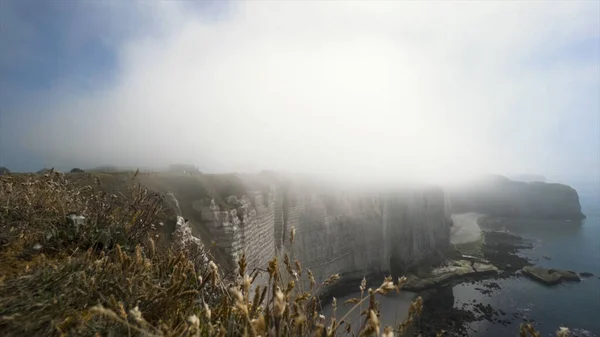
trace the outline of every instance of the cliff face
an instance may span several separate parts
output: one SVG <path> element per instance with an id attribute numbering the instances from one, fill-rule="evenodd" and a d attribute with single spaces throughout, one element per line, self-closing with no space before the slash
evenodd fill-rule
<path id="1" fill-rule="evenodd" d="M 287 211 L 284 218 L 284 238 L 283 242 L 284 250 L 288 252 L 306 267 L 312 270 L 317 282 L 321 282 L 330 275 L 338 273 L 346 278 L 360 278 L 371 273 L 389 270 L 389 258 L 387 261 L 384 251 L 387 245 L 383 220 L 383 205 L 381 199 L 377 196 L 355 196 L 343 194 L 331 196 L 298 194 L 290 192 L 287 197 L 286 207 Z M 296 230 L 296 236 L 292 245 L 289 241 L 289 232 L 292 225 Z"/>
<path id="2" fill-rule="evenodd" d="M 567 185 L 536 182 L 516 182 L 500 176 L 494 176 L 479 181 L 472 184 L 448 189 L 448 194 L 452 207 L 452 213 L 475 212 L 493 216 L 524 217 L 556 219 L 567 219 L 578 220 L 586 217 L 582 214 L 577 191 Z"/>
<path id="3" fill-rule="evenodd" d="M 390 239 L 390 256 L 394 267 L 406 268 L 428 259 L 448 247 L 450 240 L 450 211 L 443 191 L 438 188 L 429 188 L 427 189 L 407 191 L 390 195 L 386 199 L 385 213 L 386 217 L 384 222 Z"/>
<path id="4" fill-rule="evenodd" d="M 339 274 L 346 279 L 359 279 L 370 274 L 384 272 L 388 273 L 395 268 L 400 269 L 432 256 L 449 246 L 449 212 L 442 189 L 417 189 L 388 194 L 383 194 L 301 191 L 290 188 L 274 187 L 269 194 L 251 194 L 242 198 L 230 198 L 228 202 L 234 209 L 223 212 L 214 202 L 202 208 L 202 220 L 209 223 L 211 235 L 218 245 L 235 261 L 244 251 L 249 259 L 248 263 L 249 271 L 257 267 L 264 268 L 273 256 L 281 256 L 285 253 L 289 254 L 292 260 L 296 259 L 313 272 L 317 282 L 321 282 L 333 274 Z M 296 230 L 294 242 L 290 243 L 290 231 L 292 227 Z"/>
<path id="5" fill-rule="evenodd" d="M 265 268 L 269 260 L 276 256 L 275 243 L 275 214 L 274 199 L 271 193 L 265 201 L 263 194 L 257 193 L 249 197 L 245 196 L 239 199 L 234 196 L 228 198 L 227 203 L 235 208 L 223 211 L 212 200 L 208 206 L 201 207 L 202 221 L 208 224 L 211 237 L 216 244 L 233 263 L 237 263 L 238 259 L 245 252 L 250 272 L 255 268 Z"/>

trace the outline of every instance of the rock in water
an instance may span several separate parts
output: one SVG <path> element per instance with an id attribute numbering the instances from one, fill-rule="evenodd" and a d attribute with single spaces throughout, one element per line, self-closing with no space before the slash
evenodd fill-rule
<path id="1" fill-rule="evenodd" d="M 582 277 L 593 277 L 594 275 L 594 274 L 587 272 L 581 272 L 580 275 Z"/>
<path id="2" fill-rule="evenodd" d="M 493 265 L 480 262 L 475 262 L 471 266 L 471 262 L 466 260 L 458 260 L 456 261 L 452 261 L 449 266 L 442 267 L 434 269 L 431 273 L 431 276 L 420 278 L 414 275 L 410 275 L 407 277 L 408 281 L 403 287 L 404 290 L 413 291 L 420 291 L 443 285 L 453 280 L 459 279 L 463 277 L 481 275 L 486 275 L 492 273 L 496 273 L 500 270 Z"/>
<path id="3" fill-rule="evenodd" d="M 486 264 L 478 262 L 473 263 L 473 267 L 476 272 L 481 274 L 485 273 L 489 273 L 491 274 L 500 272 L 498 268 L 490 264 Z"/>
<path id="4" fill-rule="evenodd" d="M 527 276 L 535 280 L 548 285 L 553 285 L 561 283 L 563 281 L 574 281 L 578 282 L 582 280 L 577 276 L 577 274 L 571 271 L 551 269 L 542 268 L 540 267 L 527 266 L 523 268 L 523 273 Z"/>
<path id="5" fill-rule="evenodd" d="M 573 271 L 555 270 L 555 272 L 558 272 L 561 276 L 562 280 L 568 281 L 572 281 L 579 282 L 581 281 L 580 277 L 574 272 Z"/>

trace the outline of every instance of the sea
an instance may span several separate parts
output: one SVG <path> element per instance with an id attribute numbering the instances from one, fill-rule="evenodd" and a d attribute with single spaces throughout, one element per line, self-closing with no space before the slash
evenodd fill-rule
<path id="1" fill-rule="evenodd" d="M 501 289 L 496 291 L 490 296 L 483 295 L 470 284 L 460 284 L 453 287 L 454 301 L 455 308 L 474 300 L 509 313 L 518 312 L 528 319 L 532 319 L 541 336 L 556 336 L 555 332 L 561 325 L 570 328 L 573 332 L 572 336 L 600 336 L 600 184 L 571 185 L 578 191 L 583 213 L 588 217 L 580 223 L 561 221 L 520 221 L 511 226 L 510 231 L 532 242 L 534 248 L 522 250 L 520 254 L 533 260 L 542 267 L 593 273 L 593 277 L 583 278 L 581 283 L 565 283 L 551 287 L 534 282 L 522 276 L 501 280 L 492 280 L 500 285 Z M 505 326 L 484 320 L 470 325 L 472 336 L 516 336 L 521 321 L 516 320 L 513 324 Z"/>
<path id="2" fill-rule="evenodd" d="M 578 192 L 583 213 L 588 217 L 581 222 L 563 221 L 517 221 L 509 227 L 510 232 L 531 241 L 534 248 L 522 250 L 519 254 L 533 260 L 535 264 L 543 267 L 593 273 L 593 277 L 583 278 L 581 283 L 565 283 L 550 287 L 535 282 L 523 276 L 517 276 L 506 279 L 483 281 L 475 284 L 463 283 L 444 289 L 444 302 L 450 301 L 456 309 L 472 309 L 472 303 L 481 303 L 485 306 L 490 305 L 496 310 L 500 310 L 506 314 L 506 318 L 512 318 L 512 323 L 504 325 L 484 320 L 468 324 L 469 336 L 485 336 L 494 337 L 517 336 L 520 324 L 525 320 L 531 320 L 542 336 L 556 336 L 555 332 L 562 326 L 568 327 L 572 332 L 571 336 L 600 336 L 600 183 L 572 185 Z M 394 325 L 406 318 L 406 311 L 413 296 L 409 293 L 385 297 L 381 302 L 382 325 Z M 490 294 L 483 294 L 480 290 L 485 282 L 495 282 L 501 287 Z M 340 304 L 348 298 L 356 297 L 360 294 L 349 294 L 337 300 Z M 331 307 L 323 308 L 326 315 L 331 315 Z"/>

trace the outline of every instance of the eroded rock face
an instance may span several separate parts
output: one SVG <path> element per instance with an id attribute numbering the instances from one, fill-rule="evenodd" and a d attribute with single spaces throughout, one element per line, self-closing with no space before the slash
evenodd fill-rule
<path id="1" fill-rule="evenodd" d="M 448 187 L 448 193 L 453 213 L 461 213 L 474 212 L 491 216 L 514 217 L 526 217 L 548 219 L 560 219 L 579 220 L 585 218 L 582 212 L 577 191 L 567 185 L 541 182 L 517 182 L 501 176 L 491 176 L 467 185 Z"/>
<path id="2" fill-rule="evenodd" d="M 175 230 L 173 233 L 173 237 L 176 249 L 189 252 L 191 257 L 192 256 L 196 257 L 193 261 L 197 268 L 205 267 L 209 261 L 209 260 L 201 240 L 192 234 L 192 230 L 187 221 L 182 216 L 177 216 Z"/>
<path id="3" fill-rule="evenodd" d="M 208 223 L 211 236 L 216 244 L 226 253 L 235 265 L 244 253 L 247 260 L 249 273 L 255 268 L 265 269 L 269 260 L 276 256 L 275 244 L 275 201 L 272 193 L 268 193 L 268 199 L 264 201 L 263 194 L 257 193 L 249 196 L 238 197 L 229 197 L 227 203 L 234 208 L 227 210 L 223 210 L 212 201 L 206 206 L 202 207 L 202 220 Z"/>

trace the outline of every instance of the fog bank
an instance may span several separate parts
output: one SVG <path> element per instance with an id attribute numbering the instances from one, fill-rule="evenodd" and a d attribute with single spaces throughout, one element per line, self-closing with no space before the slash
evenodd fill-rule
<path id="1" fill-rule="evenodd" d="M 163 166 L 173 163 L 192 163 L 213 171 L 252 171 L 267 169 L 312 173 L 347 179 L 407 179 L 442 180 L 489 172 L 512 173 L 537 173 L 548 176 L 573 169 L 563 156 L 577 149 L 561 148 L 561 133 L 572 117 L 573 109 L 596 109 L 594 97 L 592 105 L 580 106 L 587 88 L 598 86 L 600 70 L 598 59 L 573 62 L 565 53 L 581 42 L 599 40 L 598 2 L 347 2 L 233 2 L 222 17 L 208 18 L 187 10 L 182 2 L 140 2 L 116 23 L 140 21 L 141 14 L 151 12 L 153 34 L 135 34 L 116 46 L 118 73 L 114 83 L 87 91 L 71 90 L 68 80 L 30 107 L 43 110 L 45 115 L 30 124 L 28 146 L 44 156 L 51 167 L 66 163 L 87 167 L 109 164 L 129 166 Z M 598 154 L 582 153 L 590 172 L 597 166 Z M 591 111 L 588 124 L 600 124 L 599 118 Z"/>

